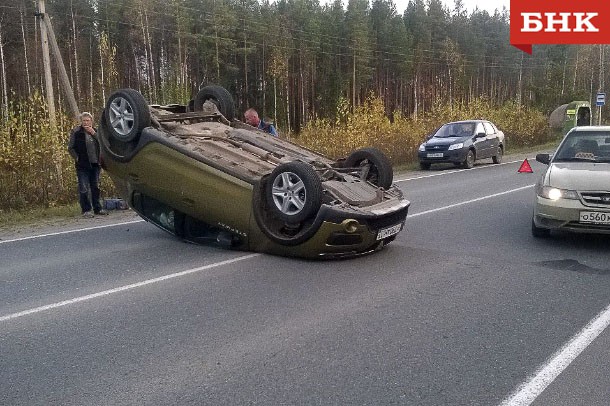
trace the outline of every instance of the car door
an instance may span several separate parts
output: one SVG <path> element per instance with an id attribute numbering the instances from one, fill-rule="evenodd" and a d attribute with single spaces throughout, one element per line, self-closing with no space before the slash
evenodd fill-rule
<path id="1" fill-rule="evenodd" d="M 486 145 L 487 141 L 487 136 L 486 131 L 482 123 L 480 121 L 476 126 L 474 134 L 473 142 L 476 152 L 476 159 L 479 159 L 487 157 L 488 151 L 487 153 L 488 146 Z M 481 137 L 480 134 L 485 134 Z"/>
<path id="2" fill-rule="evenodd" d="M 489 122 L 482 122 L 486 132 L 486 157 L 494 156 L 499 146 L 499 135 L 497 130 L 494 125 Z"/>

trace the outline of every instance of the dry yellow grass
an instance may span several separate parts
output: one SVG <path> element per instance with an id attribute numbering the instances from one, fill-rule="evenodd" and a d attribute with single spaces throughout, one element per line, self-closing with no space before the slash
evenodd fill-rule
<path id="1" fill-rule="evenodd" d="M 416 119 L 405 117 L 399 113 L 393 113 L 393 121 L 387 117 L 382 100 L 376 97 L 369 97 L 365 104 L 354 109 L 353 113 L 349 113 L 349 106 L 344 103 L 340 104 L 335 123 L 324 119 L 311 122 L 298 136 L 290 136 L 291 140 L 317 151 L 336 158 L 345 156 L 354 149 L 373 145 L 385 152 L 395 165 L 403 165 L 415 161 L 417 149 L 423 140 L 441 124 L 452 121 L 480 118 L 488 119 L 496 124 L 505 134 L 508 148 L 544 144 L 554 137 L 549 129 L 546 116 L 536 110 L 520 107 L 514 103 L 508 103 L 501 107 L 494 107 L 484 99 L 476 99 L 468 105 L 439 105 L 432 111 L 421 115 Z"/>
<path id="2" fill-rule="evenodd" d="M 474 100 L 467 105 L 438 105 L 433 110 L 413 119 L 394 112 L 392 121 L 387 116 L 382 99 L 371 95 L 364 104 L 355 108 L 353 112 L 347 101 L 343 100 L 338 105 L 335 122 L 324 119 L 312 121 L 298 135 L 288 134 L 289 139 L 316 151 L 335 158 L 343 157 L 355 149 L 368 146 L 374 146 L 384 151 L 396 166 L 405 165 L 415 161 L 417 148 L 427 135 L 443 123 L 462 119 L 485 118 L 495 123 L 506 133 L 508 147 L 538 145 L 549 141 L 553 136 L 548 127 L 546 117 L 538 111 L 521 107 L 511 102 L 499 108 L 483 99 Z M 63 112 L 58 112 L 58 127 L 54 132 L 50 127 L 45 102 L 40 93 L 35 93 L 27 100 L 10 104 L 8 120 L 0 128 L 0 211 L 19 210 L 30 210 L 37 207 L 52 207 L 75 203 L 77 199 L 75 172 L 73 162 L 67 151 L 67 144 L 70 130 L 76 123 Z M 104 196 L 117 195 L 108 176 L 103 173 L 101 183 Z"/>

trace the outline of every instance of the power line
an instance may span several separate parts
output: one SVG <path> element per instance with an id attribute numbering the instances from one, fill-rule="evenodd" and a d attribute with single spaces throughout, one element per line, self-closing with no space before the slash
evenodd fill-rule
<path id="1" fill-rule="evenodd" d="M 438 50 L 417 48 L 410 53 L 393 52 L 376 49 L 370 50 L 372 56 L 387 63 L 401 64 L 408 63 L 429 66 L 448 66 L 447 62 L 442 55 L 437 55 L 442 51 Z M 334 57 L 353 57 L 354 52 L 359 52 L 359 48 L 346 44 L 323 42 L 317 42 L 311 39 L 304 38 L 288 39 L 288 42 L 296 41 L 313 44 L 310 48 L 305 46 L 305 50 L 317 55 L 326 55 Z M 164 25 L 161 27 L 148 24 L 148 29 L 158 32 L 175 34 L 186 38 L 198 40 L 203 39 L 227 41 L 237 46 L 242 44 L 243 40 L 230 37 L 199 33 L 189 33 L 175 29 L 171 29 Z M 502 69 L 517 69 L 518 65 L 512 57 L 495 57 L 493 62 L 478 63 L 467 59 L 467 55 L 459 53 L 465 60 L 456 66 L 467 68 Z M 78 17 L 86 19 L 96 26 L 110 23 L 123 25 L 133 28 L 141 28 L 136 23 L 85 15 Z M 303 52 L 303 47 L 286 45 L 276 43 L 260 42 L 249 40 L 247 44 L 254 47 L 267 47 L 284 51 Z M 254 33 L 276 40 L 285 40 L 286 38 L 279 33 L 266 31 L 254 30 Z M 195 11 L 201 14 L 214 17 L 217 13 L 181 6 L 176 6 L 184 11 Z M 142 11 L 134 7 L 127 6 L 123 3 L 106 2 L 105 5 L 120 5 L 124 8 L 140 13 Z M 544 62 L 540 64 L 530 64 L 525 67 L 528 69 L 536 69 L 546 67 L 548 63 Z M 236 20 L 259 26 L 263 24 L 256 21 L 237 18 Z M 216 27 L 228 32 L 235 27 L 221 24 Z M 292 31 L 312 35 L 318 35 L 304 30 L 296 30 L 286 27 L 288 31 Z M 334 52 L 322 50 L 326 47 L 344 50 L 341 52 Z M 22 10 L 15 6 L 0 6 L 0 7 L 15 10 Z M 72 14 L 58 13 L 59 16 L 72 17 Z M 151 11 L 156 14 L 166 16 L 161 11 Z M 332 39 L 339 39 L 339 37 L 320 35 Z M 416 57 L 416 52 L 425 54 Z M 102 14 L 100 9 L 97 14 Z"/>

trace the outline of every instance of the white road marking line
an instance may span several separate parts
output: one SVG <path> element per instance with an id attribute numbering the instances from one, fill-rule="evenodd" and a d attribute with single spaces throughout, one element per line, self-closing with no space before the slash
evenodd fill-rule
<path id="1" fill-rule="evenodd" d="M 128 290 L 182 276 L 208 269 L 259 256 L 260 254 L 256 253 L 229 260 L 164 276 L 129 285 L 92 294 L 28 310 L 0 317 L 0 322 L 47 310 L 72 304 Z M 410 215 L 406 218 L 419 216 L 480 201 L 533 187 L 535 185 L 530 185 L 514 189 L 451 205 Z M 65 234 L 70 232 L 81 231 L 104 227 L 135 223 L 139 222 L 144 220 L 129 222 L 70 231 L 56 233 L 44 235 L 47 236 Z M 43 236 L 24 237 L 24 239 L 38 238 Z M 3 241 L 5 242 L 18 241 L 23 239 Z"/>
<path id="2" fill-rule="evenodd" d="M 414 180 L 446 175 L 468 171 L 476 170 L 481 169 L 498 167 L 498 166 L 511 164 L 518 163 L 522 162 L 522 159 L 517 161 L 503 162 L 504 163 L 497 164 L 480 166 L 476 166 L 471 169 L 462 169 L 446 171 L 425 175 L 402 179 L 398 179 L 394 180 L 394 183 L 398 183 L 403 182 Z M 529 160 L 533 158 L 527 158 Z"/>
<path id="3" fill-rule="evenodd" d="M 7 240 L 0 240 L 0 244 L 8 243 L 40 238 L 60 235 L 92 230 L 105 228 L 144 222 L 145 220 L 142 219 L 138 220 L 130 221 L 126 222 L 109 224 L 84 228 L 63 231 L 45 234 L 29 236 L 25 237 Z"/>
<path id="4" fill-rule="evenodd" d="M 537 370 L 537 372 L 525 383 L 518 387 L 514 393 L 502 402 L 500 406 L 526 406 L 532 404 L 535 400 L 570 364 L 575 359 L 610 325 L 610 305 L 609 305 L 592 320 L 578 333 Z"/>
<path id="5" fill-rule="evenodd" d="M 0 244 L 15 242 L 46 237 L 85 231 L 131 224 L 146 221 L 142 219 L 122 223 L 118 223 L 71 230 L 46 234 L 25 237 L 7 240 L 0 240 Z M 471 169 L 464 169 L 448 171 L 427 175 L 403 179 L 398 179 L 393 182 L 397 183 L 438 176 L 448 175 L 465 171 L 469 171 L 478 169 L 491 168 L 503 165 L 521 162 L 522 161 L 512 161 L 510 162 L 504 162 L 500 164 L 495 164 L 491 166 L 487 165 L 485 166 L 475 167 Z"/>
<path id="6" fill-rule="evenodd" d="M 0 322 L 14 319 L 28 315 L 77 303 L 113 294 L 172 279 L 184 276 L 202 271 L 221 266 L 230 264 L 260 256 L 262 254 L 254 253 L 223 261 L 171 274 L 116 288 L 95 293 L 35 308 L 7 315 L 0 317 Z"/>
<path id="7" fill-rule="evenodd" d="M 536 185 L 532 184 L 514 189 L 490 195 L 485 196 L 478 198 L 442 207 L 421 212 L 412 214 L 408 214 L 407 220 L 412 217 L 415 217 L 432 213 L 452 208 L 476 202 L 481 201 L 500 196 L 512 193 L 534 187 Z"/>
<path id="8" fill-rule="evenodd" d="M 519 386 L 512 395 L 502 402 L 500 406 L 530 406 L 535 400 L 570 364 L 581 353 L 610 325 L 610 305 L 609 305 L 591 321 L 587 325 L 544 364 L 539 368 L 532 378 L 525 383 Z M 420 216 L 479 201 L 523 190 L 535 186 L 534 184 L 495 194 L 486 196 L 455 204 L 413 214 L 409 214 L 407 218 Z"/>

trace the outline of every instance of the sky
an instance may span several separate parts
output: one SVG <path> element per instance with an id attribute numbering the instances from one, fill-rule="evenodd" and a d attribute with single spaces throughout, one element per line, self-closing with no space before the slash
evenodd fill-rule
<path id="1" fill-rule="evenodd" d="M 510 0 L 463 0 L 463 4 L 470 14 L 477 6 L 481 10 L 486 10 L 492 15 L 495 9 L 501 10 L 504 5 L 508 11 L 510 4 Z M 398 14 L 402 14 L 406 8 L 409 0 L 394 0 Z M 452 10 L 454 7 L 454 0 L 442 0 L 446 7 Z"/>
<path id="2" fill-rule="evenodd" d="M 510 0 L 463 0 L 463 4 L 466 9 L 470 12 L 474 10 L 476 6 L 481 10 L 486 10 L 492 15 L 495 9 L 501 10 L 504 5 L 508 11 L 510 4 Z M 395 0 L 395 4 L 397 4 L 397 9 L 405 8 L 408 3 L 408 0 Z M 443 0 L 443 3 L 451 9 L 455 8 L 454 7 L 454 0 Z M 401 7 L 398 7 L 399 3 L 401 4 Z"/>

